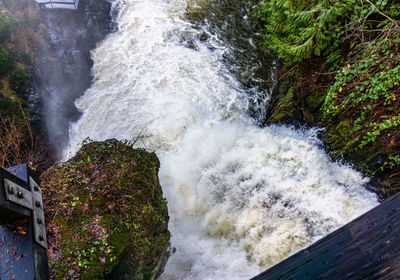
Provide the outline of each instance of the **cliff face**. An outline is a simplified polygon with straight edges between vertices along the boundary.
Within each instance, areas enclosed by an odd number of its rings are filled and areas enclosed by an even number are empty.
[[[34,72],[35,46],[47,40],[47,32],[41,21],[35,1],[27,0],[0,0],[0,7],[0,166],[10,166],[22,163],[28,163],[32,168],[36,168],[40,171],[52,164],[52,151],[46,144],[46,137],[41,132],[38,114],[39,101],[33,89],[30,76]]]
[[[111,2],[106,0],[80,0],[78,10],[54,9],[43,9],[40,13],[41,19],[49,35],[49,40],[37,45],[36,53],[34,82],[41,93],[43,105],[42,109],[50,141],[54,145],[62,149],[68,142],[68,131],[70,121],[76,121],[80,116],[74,104],[75,100],[81,96],[91,84],[92,80],[91,69],[93,63],[90,56],[90,51],[114,28],[111,17]]]
[[[52,279],[152,279],[160,268],[170,237],[168,229],[168,209],[158,179],[159,162],[156,155],[140,149],[135,149],[114,139],[103,142],[95,142],[84,145],[75,157],[48,170],[41,176],[47,225],[49,246],[48,253],[50,262]]]

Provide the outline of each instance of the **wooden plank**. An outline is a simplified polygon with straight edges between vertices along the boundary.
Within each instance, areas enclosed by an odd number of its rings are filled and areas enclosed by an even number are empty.
[[[19,279],[24,280],[34,280],[34,265],[33,260],[34,256],[32,244],[32,222],[28,218],[24,225],[24,228],[20,229],[4,226],[0,226],[0,279],[3,280]],[[25,229],[26,233],[20,233]]]
[[[9,168],[5,168],[5,170],[18,178],[25,182],[28,182],[28,168],[26,164],[20,164],[22,165],[17,165]]]
[[[310,246],[255,277],[251,280],[282,279],[286,280],[293,279],[299,280],[306,279],[400,279],[400,195],[399,193],[363,215]]]

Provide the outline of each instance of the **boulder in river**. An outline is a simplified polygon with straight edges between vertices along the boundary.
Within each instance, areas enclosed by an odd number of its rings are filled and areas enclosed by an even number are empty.
[[[41,177],[42,183],[49,243],[48,250],[52,279],[153,279],[159,270],[168,245],[170,234],[168,230],[168,209],[158,179],[159,161],[156,155],[141,149],[137,149],[116,140],[108,140],[104,142],[94,142],[84,145],[78,153],[71,159],[47,170]]]

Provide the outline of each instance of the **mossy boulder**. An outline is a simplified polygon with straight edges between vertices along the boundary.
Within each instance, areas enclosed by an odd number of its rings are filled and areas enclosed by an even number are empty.
[[[48,252],[52,279],[153,279],[157,273],[168,244],[170,236],[168,229],[168,210],[158,179],[159,161],[156,155],[141,149],[134,149],[130,146],[116,140],[108,140],[104,142],[94,142],[84,145],[78,153],[71,159],[47,170],[41,177],[49,243]]]

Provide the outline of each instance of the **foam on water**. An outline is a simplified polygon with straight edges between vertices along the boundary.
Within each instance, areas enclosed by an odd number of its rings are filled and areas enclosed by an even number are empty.
[[[227,48],[216,38],[212,38],[213,49],[200,42],[201,31],[184,19],[188,3],[184,0],[115,0],[114,4],[119,10],[118,17],[119,31],[111,35],[93,52],[95,81],[91,88],[76,103],[83,114],[80,120],[71,127],[71,142],[65,153],[66,157],[73,155],[84,138],[89,137],[97,141],[110,138],[133,139],[139,134],[146,136],[136,143],[156,151],[161,160],[160,179],[168,204],[171,218],[169,226],[172,236],[171,242],[177,251],[169,260],[161,279],[243,279],[249,278],[329,233],[377,204],[376,196],[362,188],[368,180],[347,166],[332,162],[318,145],[315,129],[304,131],[282,126],[258,127],[247,114],[249,103],[246,92],[236,78],[228,72],[220,60]],[[196,46],[188,47],[181,39],[189,36]],[[192,7],[196,1],[189,1]]]

